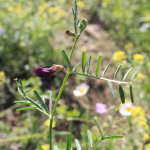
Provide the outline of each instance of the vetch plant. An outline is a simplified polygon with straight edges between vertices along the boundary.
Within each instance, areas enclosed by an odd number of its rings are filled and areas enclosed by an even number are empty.
[[[49,110],[48,108],[44,101],[38,93],[37,91],[33,91],[37,101],[34,100],[29,97],[28,98],[27,92],[29,91],[25,91],[20,79],[16,79],[16,81],[18,85],[18,90],[20,93],[25,99],[25,101],[15,101],[15,103],[17,103],[26,104],[30,106],[28,107],[17,109],[20,110],[37,109],[49,117],[49,150],[52,150],[53,145],[52,141],[53,127],[53,120],[58,103],[65,85],[68,78],[71,74],[84,76],[94,78],[101,80],[107,81],[113,98],[115,98],[115,93],[113,87],[113,82],[119,84],[119,92],[122,104],[123,103],[125,103],[125,96],[124,91],[122,85],[125,84],[129,85],[131,100],[133,104],[133,99],[132,84],[134,80],[135,76],[138,72],[140,68],[135,69],[129,69],[123,78],[123,81],[118,81],[117,82],[116,77],[118,73],[121,68],[120,64],[114,74],[114,79],[109,79],[105,78],[105,74],[110,66],[110,64],[107,65],[103,72],[101,77],[97,76],[99,75],[100,65],[101,67],[102,56],[99,56],[96,69],[95,75],[90,75],[89,73],[91,58],[91,56],[90,56],[87,64],[86,56],[86,52],[83,52],[82,55],[81,63],[77,64],[73,69],[71,63],[71,62],[77,41],[79,40],[81,34],[86,27],[87,25],[87,20],[83,18],[80,18],[80,22],[77,17],[78,15],[78,11],[77,7],[76,0],[74,2],[74,8],[72,8],[74,19],[74,27],[75,31],[74,32],[69,30],[65,31],[68,36],[74,37],[75,40],[71,50],[70,57],[68,57],[64,49],[61,52],[63,56],[65,62],[67,66],[67,70],[61,65],[55,65],[49,68],[44,68],[40,67],[35,69],[35,74],[41,78],[47,78],[59,71],[62,71],[66,73],[66,75],[63,82],[56,99],[55,102],[53,109],[52,106],[52,92],[50,93]],[[96,119],[94,117],[94,120],[100,134],[100,138],[98,142],[94,144],[93,143],[91,134],[89,129],[87,132],[90,148],[91,150],[95,148],[101,141],[109,139],[123,138],[123,136],[106,136],[106,135],[112,124],[115,119],[115,113],[112,121],[106,130],[105,133],[103,133]],[[84,95],[88,90],[89,86],[85,84],[83,85],[84,84],[77,86],[75,91],[74,92],[75,95],[78,96]],[[67,135],[66,150],[71,150],[71,133]],[[105,105],[102,106],[102,104],[97,104],[97,112],[102,113],[106,111]],[[77,150],[81,150],[81,147],[78,140],[76,138],[75,140],[75,144],[77,148]],[[84,73],[75,72],[76,68],[80,65],[82,65],[82,72]],[[130,82],[126,82],[126,79],[130,73],[131,72],[133,72]],[[43,148],[39,145],[37,146],[39,150],[43,150]],[[99,111],[99,107],[103,107],[103,111]],[[58,146],[54,146],[54,150],[56,150]]]

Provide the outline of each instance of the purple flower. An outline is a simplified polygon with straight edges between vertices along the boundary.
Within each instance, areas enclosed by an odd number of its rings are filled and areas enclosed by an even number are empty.
[[[48,78],[52,75],[59,71],[66,71],[66,69],[61,65],[55,65],[49,68],[42,68],[40,67],[35,69],[35,74],[41,78],[46,79],[44,78]]]
[[[65,126],[66,130],[69,126],[69,123],[70,122],[66,121]]]
[[[3,35],[4,33],[4,31],[1,27],[0,29],[0,35]]]
[[[106,108],[106,104],[100,103],[96,103],[96,112],[102,114],[103,114],[108,110]]]

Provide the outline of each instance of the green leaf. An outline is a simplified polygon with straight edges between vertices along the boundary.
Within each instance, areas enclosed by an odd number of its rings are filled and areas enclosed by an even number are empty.
[[[17,111],[25,110],[36,109],[39,107],[25,107],[23,108],[17,109]]]
[[[141,67],[138,67],[133,73],[131,77],[131,80],[133,80],[135,76],[139,71]]]
[[[86,52],[83,52],[82,55],[82,68],[83,74],[85,72],[86,60]]]
[[[132,85],[130,83],[130,95],[132,103],[134,103],[133,93],[132,89]]]
[[[104,70],[102,74],[102,77],[104,77],[106,72],[108,69],[110,65],[110,63],[109,63]]]
[[[31,104],[32,102],[32,106],[33,105],[39,108],[39,109],[43,111],[42,107],[35,102],[35,101],[30,98],[26,96],[26,100],[28,100]]]
[[[39,145],[37,145],[37,148],[40,150],[45,150]]]
[[[123,78],[123,81],[125,81],[128,76],[133,69],[134,68],[130,68],[126,73]]]
[[[92,137],[90,131],[91,130],[87,130],[88,138],[90,146],[91,148],[93,144]]]
[[[122,137],[124,136],[107,136],[109,137],[104,137],[103,140],[112,139],[124,138]]]
[[[33,105],[29,102],[23,101],[14,101],[14,103],[24,104]]]
[[[87,74],[89,74],[90,63],[91,59],[91,55],[90,55],[87,67]]]
[[[66,150],[71,150],[71,134],[68,134],[67,137],[67,146]]]
[[[71,71],[72,69],[70,62],[64,50],[61,51],[65,62],[68,68],[68,71]]]
[[[74,67],[72,71],[74,72],[74,70],[82,63],[77,64],[75,67]]]
[[[99,56],[98,62],[97,63],[96,72],[96,76],[98,76],[100,68],[102,57],[103,56]]]
[[[94,120],[98,129],[98,130],[100,134],[102,138],[103,136],[100,126],[97,121],[95,117]]]
[[[32,90],[30,89],[29,89],[24,92],[26,93],[30,91]]]
[[[114,75],[114,79],[115,79],[122,65],[120,64],[116,70],[115,74]]]
[[[76,138],[75,140],[75,142],[77,149],[77,150],[81,150],[81,147],[79,142]]]
[[[109,80],[108,79],[108,84],[113,98],[115,98],[115,94],[112,82]]]
[[[125,98],[123,89],[120,83],[119,85],[119,92],[122,103],[125,103]]]
[[[41,106],[45,111],[45,112],[49,114],[49,111],[46,105],[40,96],[37,92],[38,91],[34,90],[34,93]]]

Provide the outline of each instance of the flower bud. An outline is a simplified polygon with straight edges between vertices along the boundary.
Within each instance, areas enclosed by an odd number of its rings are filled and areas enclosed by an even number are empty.
[[[87,20],[83,18],[80,22],[79,24],[79,28],[81,32],[86,28],[87,24]]]
[[[76,35],[73,31],[67,30],[65,31],[67,32],[65,32],[67,36],[76,37]]]
[[[49,68],[45,68],[39,67],[35,69],[35,74],[41,78],[45,79],[50,77],[52,75],[59,71],[66,71],[66,69],[61,65],[55,65]]]

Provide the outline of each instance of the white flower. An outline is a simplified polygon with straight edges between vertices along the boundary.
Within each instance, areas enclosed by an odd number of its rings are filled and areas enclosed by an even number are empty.
[[[85,95],[88,91],[90,86],[85,83],[83,83],[77,86],[76,87],[74,91],[73,90],[73,94],[77,97]]]
[[[150,26],[150,23],[144,23],[140,26],[139,30],[142,32],[146,31]]]
[[[128,116],[130,116],[133,110],[133,106],[132,103],[128,102],[126,102],[126,103],[121,105],[121,107],[119,111],[121,115]]]

